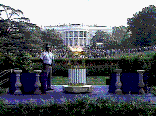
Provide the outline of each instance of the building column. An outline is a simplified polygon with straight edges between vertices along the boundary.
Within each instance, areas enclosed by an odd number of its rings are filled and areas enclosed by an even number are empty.
[[[78,46],[80,46],[80,39],[78,37]]]
[[[79,46],[81,45],[80,41],[79,32],[78,30],[78,34]]]
[[[66,45],[66,32],[64,30],[65,35],[64,40],[65,44],[63,45]]]
[[[73,42],[74,42],[73,46],[75,46],[75,42],[74,35],[74,30],[73,32],[73,36],[72,39],[73,37]]]
[[[64,40],[65,44],[63,45],[66,45],[66,37]]]
[[[69,36],[68,39],[68,45],[66,46],[69,46],[70,41],[69,40]]]
[[[75,41],[73,37],[72,39],[73,43],[72,46],[75,46]]]

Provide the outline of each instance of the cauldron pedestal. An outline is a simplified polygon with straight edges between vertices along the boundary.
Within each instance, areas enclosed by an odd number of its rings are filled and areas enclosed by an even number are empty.
[[[92,85],[86,85],[86,68],[84,68],[77,66],[73,66],[73,69],[72,66],[69,70],[68,68],[68,75],[69,81],[68,85],[63,85],[63,90],[64,92],[77,93],[88,92],[92,92],[93,90],[93,89]]]

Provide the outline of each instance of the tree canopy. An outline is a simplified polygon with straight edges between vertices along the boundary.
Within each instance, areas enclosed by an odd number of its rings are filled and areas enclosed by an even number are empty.
[[[97,31],[91,40],[92,46],[90,47],[96,47],[96,43],[99,42],[106,44],[106,46],[112,46],[116,44],[114,43],[116,43],[114,39],[111,35],[111,34],[108,33],[101,30],[97,30]]]
[[[47,29],[43,31],[42,32],[42,38],[44,42],[48,42],[52,44],[51,45],[57,48],[58,47],[63,47],[63,39],[61,35],[62,34],[57,31],[53,29]]]
[[[132,38],[135,38],[136,40],[135,44],[137,45],[135,46],[146,46],[155,44],[156,28],[156,7],[153,5],[148,6],[150,7],[146,7],[142,9],[143,10],[139,12],[134,14],[132,18],[128,18],[127,22],[128,26],[129,24],[130,30],[132,33]]]

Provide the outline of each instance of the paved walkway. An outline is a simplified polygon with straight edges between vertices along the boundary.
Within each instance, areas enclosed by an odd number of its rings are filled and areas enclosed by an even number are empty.
[[[109,94],[108,91],[108,85],[103,86],[93,85],[93,92],[91,93],[76,94],[68,93],[68,94],[63,92],[63,90],[62,85],[56,85],[58,86],[53,86],[51,87],[55,89],[53,90],[47,91],[47,94],[43,95],[12,95],[4,93],[0,95],[0,99],[6,99],[5,102],[7,104],[10,106],[12,106],[18,103],[29,104],[26,102],[31,101],[32,101],[33,105],[37,100],[37,105],[40,106],[46,101],[51,101],[53,98],[54,102],[53,103],[61,104],[61,103],[65,102],[65,97],[67,101],[68,100],[71,99],[69,100],[75,101],[76,98],[79,97],[79,99],[82,95],[83,97],[88,96],[92,99],[97,99],[99,97],[111,99],[116,99],[116,102],[124,101],[129,102],[130,99],[132,99],[132,97],[142,98],[144,101],[148,101],[152,103],[152,104],[156,104],[156,97],[155,97],[151,94],[146,94],[145,96],[141,95],[131,95],[129,94],[125,95],[121,95]],[[110,98],[111,97],[113,98]]]

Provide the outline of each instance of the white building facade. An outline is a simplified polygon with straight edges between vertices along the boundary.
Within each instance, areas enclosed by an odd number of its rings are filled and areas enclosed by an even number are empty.
[[[82,47],[89,46],[91,41],[90,41],[93,36],[94,36],[97,31],[97,30],[101,30],[109,33],[112,35],[112,29],[109,29],[105,26],[90,26],[86,25],[74,24],[71,24],[69,25],[52,26],[45,26],[44,29],[54,29],[60,32],[61,33],[63,38],[62,38],[64,42],[65,45],[73,47],[76,46],[80,46]]]

